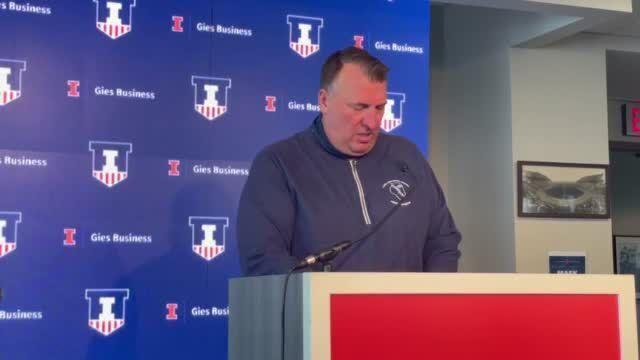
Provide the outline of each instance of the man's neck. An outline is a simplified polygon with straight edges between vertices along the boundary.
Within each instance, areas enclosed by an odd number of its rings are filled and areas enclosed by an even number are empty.
[[[353,156],[345,153],[336,148],[331,142],[325,131],[324,126],[322,119],[322,115],[318,115],[314,120],[311,126],[312,131],[324,149],[331,154],[339,158],[346,159],[358,158],[357,156]]]

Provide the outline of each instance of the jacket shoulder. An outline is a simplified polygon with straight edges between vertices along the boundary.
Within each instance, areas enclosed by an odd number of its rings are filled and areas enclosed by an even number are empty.
[[[415,144],[406,138],[401,136],[386,134],[380,134],[382,142],[386,148],[386,152],[391,152],[397,155],[404,156],[409,156],[416,157],[424,159],[424,155],[422,153]]]
[[[260,150],[257,154],[255,160],[266,157],[274,158],[281,158],[287,155],[292,153],[299,145],[302,140],[304,133],[300,132],[293,135],[287,138],[277,141],[266,146]]]

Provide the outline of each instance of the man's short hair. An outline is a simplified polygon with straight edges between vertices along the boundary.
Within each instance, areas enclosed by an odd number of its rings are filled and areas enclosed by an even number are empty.
[[[359,65],[363,71],[371,81],[378,82],[386,82],[389,69],[384,63],[364,50],[356,47],[351,46],[341,50],[337,51],[330,55],[322,66],[320,84],[320,88],[327,90],[342,69],[343,65],[349,63]]]

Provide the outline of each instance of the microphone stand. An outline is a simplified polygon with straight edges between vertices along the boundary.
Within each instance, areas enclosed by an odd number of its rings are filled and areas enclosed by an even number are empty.
[[[321,262],[321,264],[323,268],[323,272],[332,272],[333,267],[330,260],[328,261]]]

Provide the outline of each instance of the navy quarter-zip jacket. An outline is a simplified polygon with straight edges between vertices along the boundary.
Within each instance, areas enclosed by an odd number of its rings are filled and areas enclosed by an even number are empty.
[[[332,263],[334,271],[424,272],[456,272],[459,255],[458,246],[461,239],[445,201],[443,193],[432,170],[416,146],[404,138],[380,133],[376,143],[370,152],[360,158],[350,158],[333,147],[326,136],[319,115],[308,129],[263,149],[254,160],[240,199],[237,227],[237,240],[243,274],[249,276],[286,273],[305,257],[345,240],[355,240],[365,234],[401,200],[402,205],[373,235],[337,256]],[[410,187],[415,187],[408,198],[403,198]]]

